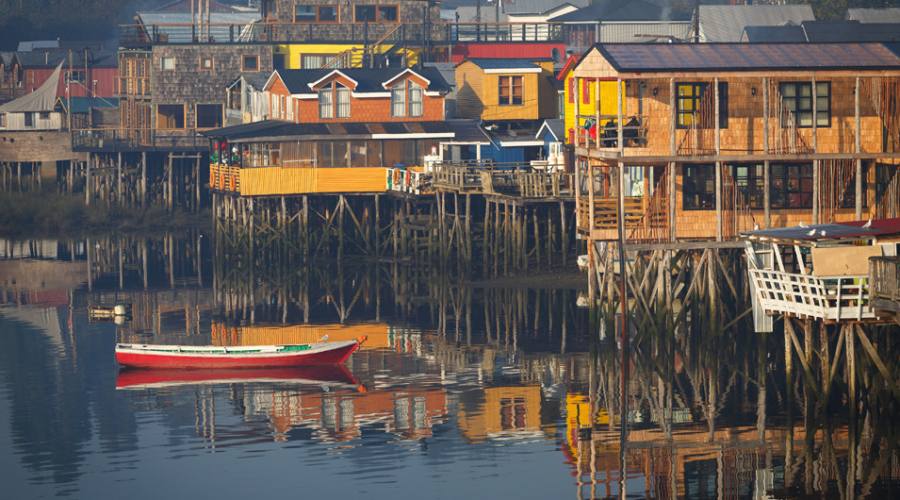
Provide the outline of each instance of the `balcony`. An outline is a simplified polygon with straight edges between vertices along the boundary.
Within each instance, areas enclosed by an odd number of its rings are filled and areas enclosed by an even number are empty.
[[[749,272],[755,286],[756,296],[762,308],[770,315],[781,314],[799,318],[811,318],[831,321],[875,319],[877,316],[870,306],[870,284],[868,276],[819,277],[803,274],[750,268]]]
[[[575,128],[569,131],[570,142],[582,147],[612,150],[618,150],[618,115],[578,115]],[[629,149],[648,148],[648,133],[650,121],[649,115],[628,115],[623,117],[622,135],[624,147]]]
[[[208,139],[199,135],[195,129],[160,130],[161,129],[77,129],[72,131],[72,150],[83,152],[152,151],[160,150],[167,151],[206,151],[209,145]]]

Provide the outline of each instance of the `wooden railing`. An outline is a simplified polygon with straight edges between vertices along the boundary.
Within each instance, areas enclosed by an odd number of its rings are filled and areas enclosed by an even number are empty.
[[[596,198],[593,203],[593,230],[617,230],[617,200],[612,197]],[[643,197],[629,196],[624,198],[624,219],[626,228],[630,229],[638,226],[644,218],[644,204]],[[591,228],[590,221],[591,208],[590,203],[586,197],[582,197],[579,201],[577,209],[579,213],[579,227],[586,230]]]
[[[874,257],[869,259],[869,274],[871,282],[871,293],[874,300],[875,298],[900,303],[900,257]]]
[[[771,270],[749,269],[750,276],[754,283],[758,301],[762,308],[769,314],[783,314],[795,317],[820,319],[832,321],[872,319],[876,317],[869,305],[870,296],[869,277],[865,275],[836,277],[822,277]]]
[[[72,131],[72,149],[78,151],[112,151],[132,149],[181,149],[201,151],[207,150],[209,146],[208,139],[199,135],[195,129],[120,129],[116,128],[100,129],[77,129]]]
[[[535,169],[530,164],[514,163],[471,162],[459,164],[438,164],[433,167],[435,187],[461,192],[485,194],[500,194],[532,199],[553,198],[570,198],[574,196],[574,174],[562,172],[551,172]]]
[[[240,192],[240,168],[235,166],[216,164],[210,164],[210,175],[209,186],[211,190],[236,192]]]
[[[576,139],[579,146],[601,148],[618,148],[618,138],[617,115],[601,115],[598,123],[596,115],[578,115],[575,128],[571,131],[577,136],[569,138],[574,144]],[[624,124],[622,128],[624,148],[647,147],[648,143],[649,117],[644,115],[627,115],[623,117]]]

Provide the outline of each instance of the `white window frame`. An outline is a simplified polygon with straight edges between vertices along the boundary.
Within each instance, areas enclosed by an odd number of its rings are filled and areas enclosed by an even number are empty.
[[[424,113],[424,89],[419,85],[413,82],[408,82],[408,100],[407,98],[408,106],[408,116],[413,117],[421,117]],[[415,94],[417,97],[413,98]]]
[[[405,81],[403,81],[391,87],[391,113],[392,117],[403,117],[407,116],[407,98],[406,94]]]
[[[173,56],[164,56],[160,58],[160,71],[175,71],[177,66],[177,59]],[[171,64],[167,64],[168,61]]]
[[[319,119],[334,119],[334,102],[332,90],[329,86],[329,88],[319,90],[318,95]]]

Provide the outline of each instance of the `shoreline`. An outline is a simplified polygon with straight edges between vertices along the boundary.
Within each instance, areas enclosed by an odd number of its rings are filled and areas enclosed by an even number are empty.
[[[82,195],[70,195],[51,192],[0,193],[0,237],[10,239],[21,239],[51,237],[60,238],[75,238],[89,236],[99,233],[152,233],[180,229],[211,229],[211,216],[208,208],[196,213],[177,211],[171,213],[160,207],[133,208],[101,205],[86,206]]]

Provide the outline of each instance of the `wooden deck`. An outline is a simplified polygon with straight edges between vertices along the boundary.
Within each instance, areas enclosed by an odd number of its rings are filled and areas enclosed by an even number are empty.
[[[527,164],[497,164],[477,163],[453,164],[448,163],[435,165],[433,185],[435,190],[464,194],[475,194],[515,198],[524,200],[569,201],[574,200],[574,174],[562,172],[548,172],[536,169]]]

